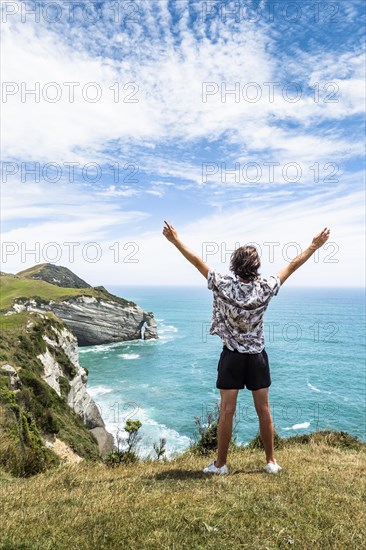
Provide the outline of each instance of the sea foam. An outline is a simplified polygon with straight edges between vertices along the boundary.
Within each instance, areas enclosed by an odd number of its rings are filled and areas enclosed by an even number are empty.
[[[110,393],[113,391],[112,389],[105,386],[100,385],[96,385],[98,386],[90,387],[88,385],[87,390],[89,394],[92,398],[109,393]]]
[[[320,390],[320,389],[313,385],[308,382],[307,383],[308,387],[312,390],[316,392],[321,393],[331,394],[332,392],[324,390]]]
[[[298,424],[294,424],[293,426],[289,427],[282,428],[285,430],[294,430],[308,428],[310,426],[310,422],[305,422]]]
[[[141,439],[136,450],[136,452],[140,458],[145,458],[149,456],[154,456],[153,443],[159,443],[160,438],[166,438],[166,452],[164,456],[168,459],[173,458],[174,454],[182,451],[188,447],[191,441],[189,437],[180,434],[175,430],[163,424],[156,421],[150,417],[145,409],[139,407],[138,411],[131,414],[127,414],[126,419],[137,419],[141,421],[142,425],[139,431]],[[106,429],[114,436],[115,444],[117,444],[117,434],[120,441],[120,449],[124,449],[129,434],[123,429],[124,423],[123,421],[119,423],[106,423]],[[118,434],[118,427],[120,430]]]

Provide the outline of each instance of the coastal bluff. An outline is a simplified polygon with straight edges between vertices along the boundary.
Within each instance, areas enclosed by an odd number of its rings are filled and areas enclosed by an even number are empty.
[[[102,286],[93,287],[84,281],[67,268],[48,263],[38,265],[20,272],[15,275],[2,273],[0,281],[4,297],[1,304],[1,313],[8,315],[25,311],[51,311],[65,323],[75,335],[80,346],[98,345],[130,340],[142,339],[146,340],[158,338],[157,325],[153,313],[145,311],[135,303],[113,295]]]
[[[158,338],[153,312],[146,312],[135,303],[113,295],[101,286],[93,287],[81,279],[67,268],[50,264],[42,264],[15,274],[0,272],[1,297],[0,304],[0,465],[15,475],[30,475],[47,469],[60,461],[77,462],[83,459],[99,460],[115,449],[114,436],[107,431],[100,409],[87,391],[88,371],[79,364],[78,351],[79,346],[96,345],[129,340]]]
[[[78,462],[83,459],[97,460],[115,449],[114,438],[106,429],[101,412],[87,390],[88,371],[80,365],[78,357],[78,346],[76,337],[64,323],[51,312],[42,313],[33,311],[28,311],[0,316],[0,465],[15,475],[30,475],[45,470],[61,461]]]

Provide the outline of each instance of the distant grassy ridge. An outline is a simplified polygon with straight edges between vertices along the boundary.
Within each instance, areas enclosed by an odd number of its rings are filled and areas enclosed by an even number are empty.
[[[17,273],[17,276],[26,277],[30,277],[38,273],[48,265],[47,263],[43,263],[41,264],[37,264],[31,267],[21,271]]]
[[[0,313],[3,313],[11,307],[15,299],[20,298],[34,298],[38,297],[41,300],[54,300],[58,302],[79,296],[90,296],[116,302],[125,307],[136,305],[135,303],[113,295],[101,287],[95,287],[79,289],[67,288],[61,287],[39,280],[32,279],[24,277],[16,277],[9,275],[2,275],[0,278]]]
[[[109,468],[104,465],[82,462],[76,465],[59,466],[56,470],[41,473],[27,480],[12,478],[5,474],[0,479],[3,489],[0,547],[5,550],[21,549],[32,550],[107,549],[152,550],[216,550],[223,548],[242,550],[292,548],[302,550],[364,550],[366,538],[365,503],[366,495],[366,460],[365,445],[359,445],[351,436],[317,432],[304,444],[291,438],[274,454],[283,469],[278,475],[268,475],[262,470],[265,463],[263,450],[253,446],[232,451],[228,461],[230,476],[209,476],[202,473],[202,468],[215,458],[215,453],[205,458],[186,452],[169,462],[146,460],[140,463]]]

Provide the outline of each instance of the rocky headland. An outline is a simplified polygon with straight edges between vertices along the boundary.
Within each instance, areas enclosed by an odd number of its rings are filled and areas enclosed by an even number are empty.
[[[87,390],[88,372],[79,364],[78,346],[105,344],[119,341],[158,338],[153,312],[146,312],[135,303],[113,295],[101,286],[93,287],[78,277],[69,269],[51,264],[42,264],[16,274],[1,273],[0,280],[2,290],[0,308],[0,438],[1,464],[6,467],[7,462],[12,464],[16,474],[22,475],[44,470],[49,464],[61,459],[76,462],[85,458],[103,457],[115,449],[113,436],[107,431],[100,411]]]

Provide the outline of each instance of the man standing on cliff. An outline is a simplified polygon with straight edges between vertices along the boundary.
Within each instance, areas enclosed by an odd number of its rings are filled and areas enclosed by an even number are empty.
[[[235,250],[231,257],[230,269],[235,276],[222,275],[203,262],[200,257],[187,248],[179,238],[173,226],[165,221],[164,235],[207,280],[208,289],[213,290],[213,312],[210,333],[219,335],[223,343],[223,347],[218,364],[216,388],[220,389],[221,401],[218,428],[218,448],[217,459],[204,468],[205,473],[228,474],[226,462],[232,431],[233,417],[235,413],[238,391],[245,387],[252,392],[254,404],[259,420],[260,435],[265,450],[266,462],[265,471],[269,473],[277,473],[282,469],[274,457],[274,432],[268,397],[271,381],[268,357],[264,347],[263,316],[271,299],[287,279],[291,275],[312,256],[315,251],[326,243],[329,237],[330,230],[326,228],[314,237],[309,247],[275,275],[265,279],[259,275],[260,260],[256,248],[252,246],[243,246]]]

